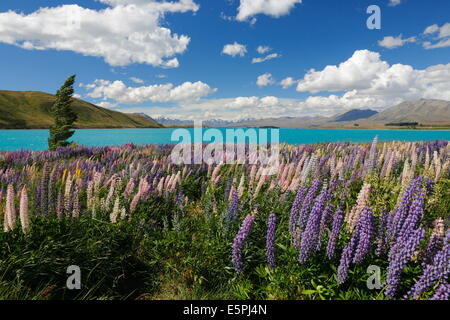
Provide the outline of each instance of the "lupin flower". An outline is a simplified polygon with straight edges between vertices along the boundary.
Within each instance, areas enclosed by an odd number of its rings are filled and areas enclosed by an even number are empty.
[[[297,226],[298,222],[298,217],[300,209],[300,207],[303,201],[306,190],[306,189],[305,185],[303,187],[299,189],[294,200],[291,210],[290,214],[289,227],[290,232],[292,233],[295,227]]]
[[[448,284],[444,283],[440,285],[433,296],[430,300],[439,300],[446,301],[450,299],[450,284]]]
[[[447,232],[444,248],[435,255],[431,264],[426,265],[423,274],[420,278],[411,289],[408,295],[413,297],[414,299],[418,299],[421,293],[422,293],[429,288],[436,282],[446,282],[449,274],[450,274],[450,228]]]
[[[339,239],[339,236],[341,228],[343,221],[343,211],[339,208],[335,213],[333,218],[333,222],[331,234],[330,234],[327,246],[326,252],[326,256],[330,259],[334,258],[335,253],[336,245]]]
[[[355,250],[355,254],[353,259],[353,263],[357,264],[361,264],[364,259],[365,255],[370,251],[374,235],[374,224],[372,212],[371,208],[366,207],[361,214],[361,218],[359,222],[360,226],[359,227],[358,243]]]
[[[239,204],[238,191],[236,190],[234,190],[232,194],[232,198],[228,209],[226,215],[226,221],[227,225],[232,221],[237,219],[238,217],[238,208]]]
[[[111,222],[115,224],[119,215],[119,210],[120,201],[119,197],[117,197],[114,204],[113,210],[110,216],[110,218]]]
[[[236,272],[239,274],[243,273],[244,269],[243,254],[243,249],[247,238],[252,228],[256,215],[252,214],[247,216],[243,222],[240,229],[233,242],[232,251],[232,262],[234,266]]]
[[[79,189],[77,185],[75,185],[73,193],[73,199],[72,201],[73,205],[72,214],[72,218],[79,218],[80,214],[80,210],[79,193]]]
[[[73,181],[70,172],[69,173],[66,180],[64,198],[64,208],[66,212],[70,212],[71,210],[71,197],[72,185]]]
[[[370,183],[365,183],[361,189],[359,194],[358,195],[357,200],[355,205],[350,212],[346,215],[345,220],[345,221],[350,232],[353,232],[360,218],[360,216],[365,207],[367,206],[369,198],[371,187]]]
[[[349,242],[344,248],[341,257],[337,272],[337,282],[340,284],[344,283],[347,279],[348,271],[352,262],[355,250],[358,240],[359,236],[359,232],[354,232]]]
[[[14,188],[12,184],[9,184],[7,188],[6,202],[5,207],[4,224],[4,228],[5,232],[12,231],[15,229],[16,223],[16,211],[14,201]]]
[[[434,225],[433,231],[428,244],[422,256],[423,264],[426,265],[432,262],[434,256],[439,250],[442,246],[444,241],[444,222],[442,218],[439,218],[434,221],[433,225]]]
[[[385,295],[392,299],[395,295],[397,291],[398,286],[400,282],[401,275],[406,264],[410,262],[419,245],[424,238],[425,234],[425,230],[423,228],[419,228],[412,231],[408,234],[404,236],[399,238],[396,245],[392,247],[389,256],[389,264],[386,283],[387,283],[387,287],[385,291]]]
[[[321,182],[318,178],[312,184],[308,191],[308,192],[302,203],[298,219],[298,223],[301,233],[305,229],[309,216],[309,212],[312,204],[314,203],[313,201]]]
[[[304,263],[311,255],[315,251],[317,250],[317,244],[319,240],[320,224],[321,216],[325,206],[325,200],[327,193],[327,183],[325,183],[320,194],[316,199],[312,209],[304,232],[303,231],[299,252],[299,257],[298,259],[300,263]]]
[[[268,223],[266,239],[266,253],[267,261],[269,269],[273,270],[276,266],[275,251],[275,242],[276,220],[276,215],[273,211],[269,216]]]
[[[24,234],[27,234],[29,231],[29,225],[28,204],[28,195],[26,187],[24,186],[20,194],[20,218],[22,229]]]

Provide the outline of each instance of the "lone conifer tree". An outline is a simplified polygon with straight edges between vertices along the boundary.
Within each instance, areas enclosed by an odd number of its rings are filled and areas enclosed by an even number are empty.
[[[57,91],[56,96],[57,98],[51,110],[54,120],[54,125],[50,129],[50,136],[48,140],[49,149],[54,150],[60,147],[64,147],[70,145],[70,142],[66,141],[74,134],[73,127],[73,123],[77,120],[77,116],[71,108],[72,96],[74,92],[73,85],[74,84],[76,75],[72,75],[67,79],[62,87]]]

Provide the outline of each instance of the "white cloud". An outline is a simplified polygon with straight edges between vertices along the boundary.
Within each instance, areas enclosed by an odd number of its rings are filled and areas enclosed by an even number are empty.
[[[299,81],[294,80],[292,77],[288,77],[284,79],[280,82],[280,86],[281,85],[283,89],[286,89],[290,87]]]
[[[166,12],[178,12],[197,11],[199,7],[193,0],[181,0],[177,2],[161,2],[138,0],[99,0],[109,6],[105,9],[97,10],[82,7],[78,5],[62,5],[57,7],[43,8],[29,14],[18,13],[11,11],[0,13],[0,42],[18,46],[30,50],[68,50],[88,56],[101,57],[109,64],[113,66],[124,66],[134,63],[141,63],[161,67],[177,67],[179,63],[175,55],[184,53],[190,41],[188,36],[174,34],[169,28],[160,26]]]
[[[437,99],[450,100],[450,63],[446,65],[434,65],[422,70],[417,70],[410,66],[401,64],[390,65],[382,61],[378,55],[378,59],[373,59],[367,66],[370,75],[369,79],[364,78],[362,86],[355,82],[350,86],[351,81],[346,82],[347,86],[343,93],[318,96],[310,96],[304,100],[296,99],[289,99],[271,96],[265,97],[258,97],[254,96],[204,100],[197,102],[180,102],[175,109],[160,107],[134,108],[134,112],[144,112],[154,116],[160,115],[183,119],[218,119],[237,120],[249,118],[263,119],[267,118],[313,116],[330,116],[353,109],[369,108],[380,111],[407,100],[428,99]],[[328,77],[332,76],[339,80],[344,76],[324,72],[322,79],[327,86],[332,82]],[[360,72],[359,68],[338,69],[342,72],[348,72],[347,76],[351,79],[362,78],[353,76],[352,72]],[[298,82],[292,78],[286,78],[281,82],[290,83]],[[364,51],[366,55],[371,55],[371,51]],[[342,87],[342,83],[338,86]]]
[[[91,84],[83,86],[89,91],[88,96],[95,99],[101,99],[105,101],[112,100],[116,103],[127,104],[134,104],[146,102],[192,102],[197,101],[201,98],[213,93],[217,90],[204,83],[199,81],[194,83],[187,82],[175,87],[172,83],[137,87],[128,87],[121,81],[117,80],[112,82],[107,80],[97,79]]]
[[[389,0],[389,1],[388,5],[391,6],[396,6],[401,4],[402,0]]]
[[[416,37],[412,37],[405,39],[402,38],[402,35],[397,36],[399,37],[386,36],[383,40],[379,41],[378,42],[379,45],[388,49],[392,49],[395,48],[400,47],[407,43],[411,43],[416,41]]]
[[[236,42],[232,43],[234,44],[228,44],[223,47],[222,53],[225,54],[229,55],[233,57],[237,56],[238,55],[241,57],[245,56],[245,55],[247,52],[246,46],[238,43]]]
[[[297,3],[302,3],[302,0],[240,0],[240,5],[238,9],[238,13],[235,20],[241,21],[245,21],[254,16],[260,14],[264,14],[273,17],[277,18],[287,14],[294,8]]]
[[[433,24],[435,25],[432,25],[426,28],[423,33],[426,34],[432,34],[438,31],[439,31],[439,26],[437,24]]]
[[[334,65],[330,65],[326,67],[321,71],[310,70],[299,83],[297,87],[297,91],[302,92],[308,91],[312,93],[316,93],[322,91],[327,91],[336,92],[346,90],[365,88],[369,86],[375,74],[381,73],[387,70],[389,66],[387,62],[381,61],[379,53],[373,52],[366,50],[359,50],[354,53],[352,57],[338,66]]]
[[[435,24],[426,28],[423,34],[429,36],[433,35],[436,37],[431,41],[427,41],[423,43],[424,48],[429,49],[441,48],[446,47],[450,47],[450,23],[446,23],[441,27]]]
[[[355,51],[353,56],[338,66],[327,66],[321,71],[310,70],[299,82],[296,91],[316,93],[320,91],[336,92],[345,91],[342,95],[334,95],[308,98],[309,104],[313,104],[319,107],[334,105],[339,108],[350,108],[359,107],[381,109],[388,107],[405,100],[416,100],[421,98],[450,100],[450,63],[446,65],[434,65],[422,70],[415,69],[411,66],[400,64],[390,65],[381,59],[379,54],[366,50]]]
[[[257,79],[257,80],[256,84],[260,87],[262,87],[274,84],[275,82],[271,74],[270,73],[266,73],[262,75],[260,75]]]
[[[261,58],[253,58],[252,61],[253,64],[257,63],[261,63],[272,59],[279,58],[280,56],[279,54],[275,53],[273,53]]]
[[[130,77],[130,80],[135,83],[138,84],[143,84],[145,81],[139,78],[135,77]]]
[[[264,54],[272,50],[270,47],[266,46],[258,46],[257,49],[256,49],[259,54]]]
[[[111,109],[117,107],[118,105],[117,103],[113,103],[106,101],[100,101],[102,102],[96,103],[96,105],[104,108]]]

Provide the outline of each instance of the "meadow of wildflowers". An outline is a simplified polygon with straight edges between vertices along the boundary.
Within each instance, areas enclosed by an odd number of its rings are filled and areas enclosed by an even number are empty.
[[[276,175],[265,175],[264,166],[256,164],[173,165],[169,156],[173,146],[166,146],[74,147],[42,152],[17,151],[0,153],[0,299],[208,299],[449,299],[450,145],[447,141],[421,142],[379,142],[376,137],[372,144],[330,143],[297,146],[281,145],[281,163]],[[76,264],[82,271],[81,290],[66,289],[67,268]],[[380,287],[371,290],[367,284],[369,265],[380,269]]]

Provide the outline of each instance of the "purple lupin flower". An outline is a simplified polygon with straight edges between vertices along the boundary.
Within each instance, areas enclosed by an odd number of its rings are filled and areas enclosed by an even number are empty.
[[[450,272],[449,262],[450,260],[450,228],[447,232],[444,246],[442,250],[437,253],[434,257],[432,264],[426,265],[423,274],[419,280],[417,281],[408,294],[408,297],[412,295],[414,299],[418,299],[421,293],[431,287],[434,283],[438,282],[442,282],[442,283],[446,281]]]
[[[370,251],[374,234],[374,227],[373,216],[371,208],[365,207],[361,214],[361,218],[359,222],[359,226],[358,233],[359,231],[358,243],[356,247],[355,255],[353,259],[353,263],[357,264],[361,264],[364,259],[365,255]]]
[[[247,216],[244,220],[238,233],[235,238],[233,242],[232,249],[232,262],[234,266],[236,273],[240,274],[243,273],[243,265],[244,267],[243,259],[243,255],[242,251],[244,247],[247,238],[250,232],[254,222],[256,215],[252,214]]]
[[[379,219],[379,224],[377,230],[377,243],[376,254],[378,257],[385,253],[386,247],[386,227],[388,212],[389,211],[385,210],[384,211],[383,210]]]
[[[351,238],[348,244],[344,247],[339,266],[337,272],[337,280],[339,284],[340,284],[344,283],[347,278],[348,271],[352,261],[354,253],[358,240],[359,236],[359,232],[358,228],[361,226],[358,224],[354,233],[353,233]]]
[[[301,231],[302,233],[306,226],[308,219],[308,214],[312,204],[314,200],[314,198],[320,185],[320,180],[316,179],[312,184],[308,191],[307,195],[303,201],[300,212],[299,213],[298,222],[300,229],[300,233]]]
[[[275,269],[276,265],[275,252],[275,242],[276,220],[276,215],[273,211],[269,216],[266,240],[266,254],[268,266],[270,270],[271,270]]]
[[[401,274],[403,270],[406,265],[412,258],[420,243],[424,239],[425,231],[422,227],[417,229],[412,231],[408,234],[402,237],[398,238],[397,243],[391,248],[391,252],[389,254],[389,264],[386,283],[387,283],[387,287],[385,293],[389,298],[393,298],[397,290],[400,280]]]
[[[226,221],[227,225],[232,221],[237,219],[238,217],[238,212],[239,202],[238,191],[235,189],[234,188],[232,195],[232,196],[229,207],[226,214]]]
[[[435,183],[432,179],[428,178],[426,178],[425,181],[425,183],[427,195],[431,195],[434,190]]]
[[[442,283],[436,291],[432,298],[429,300],[440,300],[445,301],[449,300],[450,296],[450,284],[448,284]]]
[[[306,191],[306,187],[304,185],[303,187],[299,189],[294,200],[291,210],[290,215],[289,226],[289,230],[291,233],[295,230],[294,229],[298,224],[298,216],[303,199]]]
[[[326,255],[330,260],[334,257],[335,253],[335,251],[341,228],[343,221],[343,211],[339,208],[335,213],[333,218],[333,222],[331,234],[330,234],[326,250]]]
[[[316,251],[320,251],[323,237],[328,226],[329,221],[332,211],[333,213],[334,206],[330,203],[325,209],[322,214],[320,221],[319,231],[317,247]]]
[[[422,258],[422,262],[424,266],[431,263],[435,255],[440,249],[444,243],[444,223],[443,219],[439,218],[434,221],[434,226],[432,234],[429,242],[423,253]]]
[[[407,216],[400,229],[399,233],[399,237],[401,237],[407,233],[411,230],[415,229],[417,224],[423,216],[424,204],[424,190],[421,188],[416,191],[414,200],[412,202]]]
[[[407,216],[413,199],[416,193],[419,188],[422,178],[420,177],[415,179],[414,179],[404,192],[401,202],[397,209],[390,215],[388,220],[387,227],[386,242],[391,244],[395,243],[403,223]]]
[[[299,253],[299,262],[304,263],[311,255],[317,248],[318,238],[320,230],[320,225],[321,215],[324,209],[325,205],[325,199],[327,192],[327,183],[325,183],[320,194],[316,199],[310,214],[305,230],[302,235]]]

